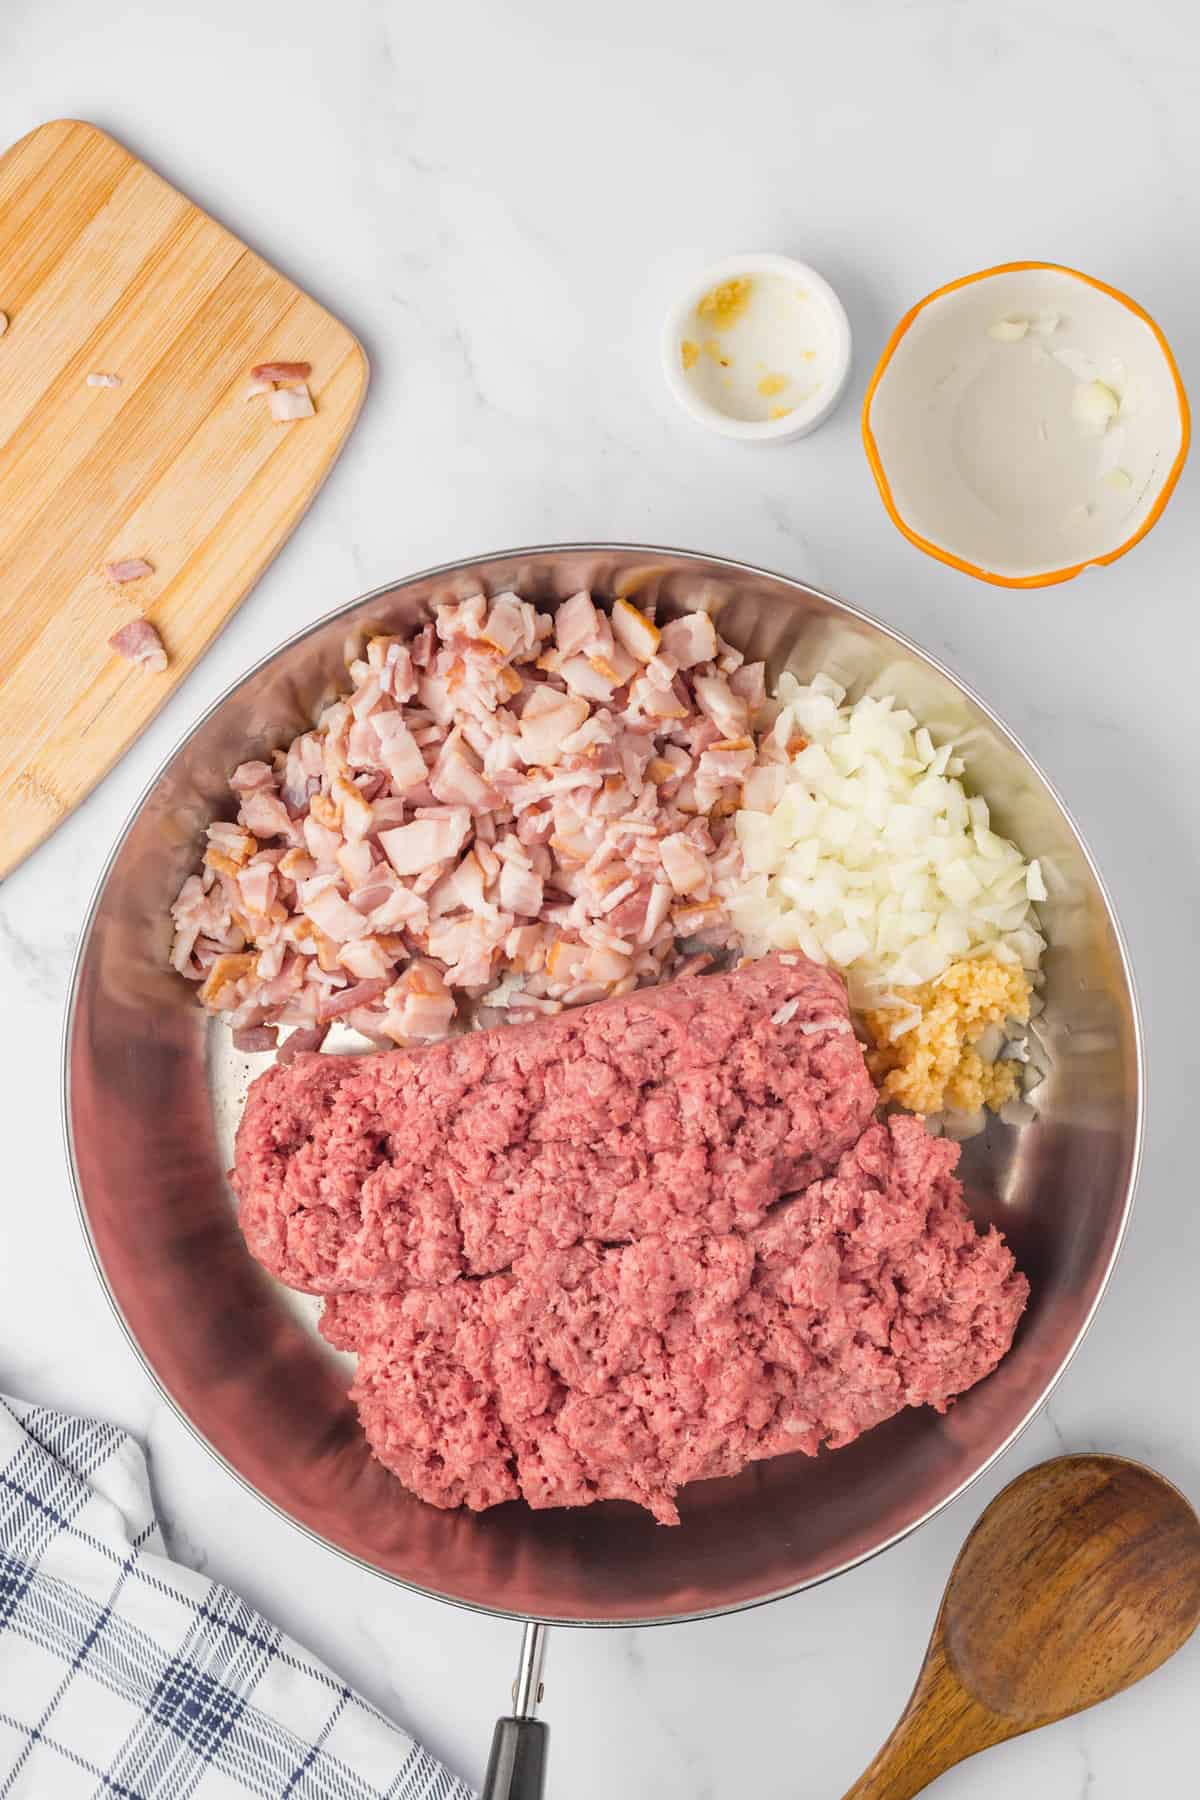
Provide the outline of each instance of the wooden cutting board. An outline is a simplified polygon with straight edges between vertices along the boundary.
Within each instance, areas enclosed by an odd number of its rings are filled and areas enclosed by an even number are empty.
[[[86,123],[61,119],[38,128],[0,157],[0,309],[10,321],[0,341],[0,877],[46,837],[125,751],[205,650],[291,532],[330,469],[357,416],[369,377],[363,348],[343,325],[102,131]],[[311,362],[315,417],[276,423],[264,398],[244,400],[250,366],[271,359]],[[126,620],[145,615],[160,633],[171,659],[164,674],[151,674],[116,657],[107,640]],[[105,572],[106,563],[142,557],[154,574],[119,586]],[[120,387],[90,387],[89,372],[116,373]]]

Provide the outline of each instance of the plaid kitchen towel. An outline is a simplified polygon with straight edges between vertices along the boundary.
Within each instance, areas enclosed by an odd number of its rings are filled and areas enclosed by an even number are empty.
[[[19,1796],[45,1800],[246,1800],[471,1800],[467,1786],[229,1589],[169,1560],[153,1513],[144,1457],[134,1440],[112,1426],[0,1399],[0,1800]]]

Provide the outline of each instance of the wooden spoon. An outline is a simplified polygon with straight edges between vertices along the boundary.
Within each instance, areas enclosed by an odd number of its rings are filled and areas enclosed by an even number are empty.
[[[1049,1460],[1020,1476],[991,1503],[972,1530],[952,1570],[916,1688],[894,1732],[844,1800],[910,1800],[945,1770],[983,1749],[1094,1705],[1150,1674],[1184,1644],[1200,1620],[1200,1520],[1182,1494],[1156,1472],[1120,1457],[1086,1454]]]

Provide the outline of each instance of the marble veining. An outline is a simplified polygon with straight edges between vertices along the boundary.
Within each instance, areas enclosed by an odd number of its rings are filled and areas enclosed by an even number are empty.
[[[296,628],[364,588],[445,558],[532,541],[633,537],[744,557],[833,588],[910,634],[984,692],[1063,790],[1111,885],[1131,942],[1147,1029],[1153,1107],[1138,1212],[1108,1299],[1053,1401],[993,1473],[914,1538],[833,1584],[751,1614],[646,1632],[555,1632],[546,1669],[553,1794],[577,1800],[835,1800],[874,1752],[906,1698],[953,1555],[982,1504],[1024,1465],[1064,1450],[1103,1447],[1145,1458],[1200,1498],[1200,1432],[1193,1403],[1200,1217],[1194,1201],[1195,923],[1200,907],[1195,700],[1200,513],[1194,467],[1146,544],[1114,568],[1042,594],[1000,596],[921,557],[898,537],[878,504],[858,441],[856,411],[889,325],[922,293],[957,274],[1019,256],[1054,258],[1105,277],[1149,306],[1171,337],[1186,378],[1200,368],[1200,243],[1192,217],[1200,172],[1200,42],[1190,0],[1067,0],[994,9],[948,0],[702,9],[674,0],[615,0],[590,14],[542,0],[417,9],[379,0],[253,0],[205,9],[9,0],[0,16],[0,137],[9,142],[44,118],[74,113],[112,129],[334,308],[364,338],[374,377],[359,429],[307,520],[229,627],[137,745],[75,816],[0,889],[0,994],[8,1172],[0,1279],[0,1383],[16,1392],[118,1419],[147,1444],[156,1498],[175,1554],[234,1585],[476,1781],[512,1676],[518,1628],[412,1596],[348,1565],[283,1525],[210,1459],[144,1377],[97,1286],[74,1216],[58,1133],[58,1045],[70,963],[88,895],[121,823],[169,746],[229,681]],[[779,249],[813,262],[843,293],[855,334],[855,375],[839,413],[809,440],[753,450],[703,435],[673,408],[656,368],[661,312],[693,269],[738,248]],[[1112,1800],[1192,1790],[1198,1645],[1103,1709],[1008,1745],[945,1778],[938,1800]]]

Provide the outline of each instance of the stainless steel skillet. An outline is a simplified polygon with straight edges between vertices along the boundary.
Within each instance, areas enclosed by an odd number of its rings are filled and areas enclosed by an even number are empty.
[[[1129,1215],[1140,1144],[1144,1089],[1140,1035],[1128,961],[1104,886],[1064,807],[1027,755],[987,708],[936,662],[850,606],[786,578],[726,560],[643,546],[580,545],[521,550],[444,566],[368,594],[285,643],[210,708],[163,765],[120,836],[89,910],[73,977],[65,1040],[64,1112],[79,1206],[99,1275],[145,1367],[196,1434],[237,1478],[299,1528],[377,1573],[461,1605],[540,1622],[624,1626],[700,1617],[761,1603],[831,1577],[884,1548],[934,1514],[998,1457],[1046,1398],[1074,1352],[1104,1291]],[[964,1148],[963,1171],[976,1219],[1002,1226],[1034,1288],[1029,1312],[1010,1357],[944,1418],[911,1412],[832,1456],[782,1458],[684,1492],[682,1527],[668,1532],[624,1504],[539,1514],[513,1504],[481,1516],[440,1513],[414,1500],[369,1457],[346,1398],[346,1369],[314,1332],[316,1304],[282,1290],[249,1260],[236,1229],[226,1179],[231,1131],[252,1069],[167,968],[168,905],[194,861],[206,821],[228,808],[226,777],[236,763],[287,742],[342,683],[346,647],[376,629],[406,629],[437,602],[480,586],[514,588],[548,606],[586,585],[602,595],[653,594],[667,614],[701,604],[719,611],[722,633],[777,671],[829,669],[853,691],[889,692],[963,747],[972,786],[987,797],[999,827],[1044,862],[1050,880],[1045,1035],[1054,1060],[1036,1122],[1017,1132],[997,1121]]]

